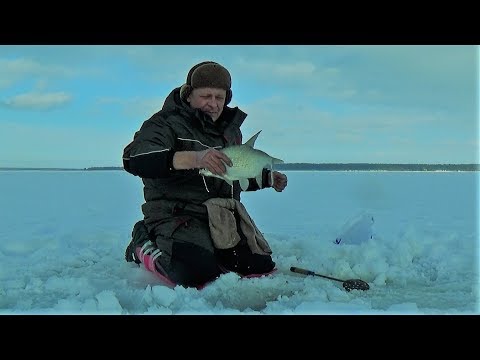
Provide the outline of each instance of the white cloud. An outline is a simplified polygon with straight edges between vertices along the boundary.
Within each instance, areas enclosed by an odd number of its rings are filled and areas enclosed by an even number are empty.
[[[307,61],[289,62],[280,63],[278,62],[273,63],[269,61],[248,61],[244,58],[238,62],[238,66],[244,71],[246,70],[261,77],[269,76],[268,77],[272,76],[276,79],[280,78],[285,79],[304,79],[314,74],[316,67],[313,63]]]
[[[121,113],[130,119],[136,120],[140,123],[149,118],[155,113],[159,111],[162,107],[168,94],[155,97],[135,97],[126,99],[118,97],[103,97],[97,98],[96,106],[114,105],[121,110]]]
[[[10,98],[3,101],[3,105],[9,107],[19,109],[42,110],[49,110],[57,107],[62,106],[71,101],[72,96],[64,92],[46,93],[33,93],[26,93],[15,96]]]
[[[31,76],[38,77],[45,77],[58,76],[67,77],[72,76],[77,72],[69,67],[58,65],[47,65],[37,61],[28,58],[6,59],[0,58],[0,87],[5,88],[12,85],[18,81]]]

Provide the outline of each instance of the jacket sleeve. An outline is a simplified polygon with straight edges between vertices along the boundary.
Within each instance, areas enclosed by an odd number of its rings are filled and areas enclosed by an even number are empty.
[[[262,171],[262,184],[257,184],[257,182],[255,178],[249,178],[249,187],[244,191],[248,192],[251,191],[255,191],[270,187],[272,187],[268,185],[268,179],[270,175],[271,170],[264,168]],[[235,181],[234,183],[233,198],[240,201],[241,193],[242,191],[238,182],[239,181]]]
[[[256,179],[254,178],[249,178],[249,184],[248,188],[244,191],[255,191],[270,187],[271,187],[268,183],[269,176],[271,171],[269,169],[265,168],[262,171],[262,183],[258,184]],[[239,192],[241,191],[240,186],[237,186]]]
[[[254,191],[269,187],[268,181],[270,174],[270,170],[266,168],[265,167],[262,171],[262,182],[261,184],[257,184],[257,182],[255,178],[250,178],[249,181],[249,186],[246,191]]]
[[[143,123],[142,127],[135,133],[132,141],[124,148],[123,155],[123,168],[128,172],[136,176],[143,178],[160,178],[169,176],[172,170],[172,162],[174,153],[175,135],[173,131],[166,122],[158,119],[151,118]]]

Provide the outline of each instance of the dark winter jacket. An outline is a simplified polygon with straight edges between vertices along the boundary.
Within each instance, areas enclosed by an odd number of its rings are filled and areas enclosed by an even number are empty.
[[[241,191],[238,181],[234,182],[233,190],[227,182],[215,177],[202,177],[199,173],[199,169],[187,170],[174,170],[172,166],[173,154],[178,151],[199,151],[211,147],[221,148],[231,145],[242,143],[242,134],[240,128],[247,115],[237,107],[233,108],[225,107],[220,118],[215,122],[206,114],[199,110],[191,108],[188,103],[180,99],[179,92],[180,88],[176,88],[168,95],[161,110],[148,119],[135,134],[132,142],[125,147],[123,155],[123,163],[125,171],[142,178],[144,185],[144,194],[145,202],[142,206],[145,223],[150,233],[171,236],[179,225],[193,218],[203,222],[208,226],[207,208],[203,203],[210,198],[233,198],[239,201]],[[247,191],[254,191],[267,186],[268,170],[264,169],[262,184],[257,184],[256,179],[249,179],[250,185]],[[192,234],[193,237],[201,234]]]

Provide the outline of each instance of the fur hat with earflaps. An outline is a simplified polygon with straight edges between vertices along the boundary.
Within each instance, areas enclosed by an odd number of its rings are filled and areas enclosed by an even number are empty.
[[[231,76],[227,69],[218,63],[211,61],[205,61],[193,66],[190,70],[187,76],[186,83],[180,87],[180,97],[184,100],[186,100],[194,88],[199,88],[206,87],[223,89],[227,91],[225,102],[225,106],[230,102],[232,97],[231,84]]]

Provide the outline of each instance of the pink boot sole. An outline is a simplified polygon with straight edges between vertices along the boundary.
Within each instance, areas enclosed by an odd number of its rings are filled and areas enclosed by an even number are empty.
[[[141,253],[141,248],[137,246],[136,250],[136,254],[138,259],[141,259],[144,266],[146,270],[152,272],[161,280],[162,284],[168,286],[169,288],[173,288],[177,285],[176,284],[164,275],[159,272],[156,267],[152,256],[150,255],[145,255]]]

